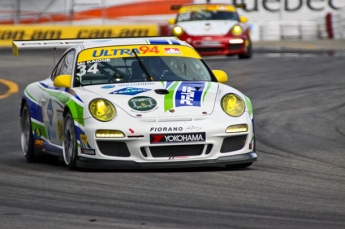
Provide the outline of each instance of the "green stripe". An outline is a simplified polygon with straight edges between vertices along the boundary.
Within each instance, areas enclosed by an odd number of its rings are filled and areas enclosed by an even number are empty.
[[[250,100],[247,96],[245,96],[246,102],[250,116],[254,115],[253,114],[253,111],[252,104]]]
[[[174,96],[175,92],[174,94],[176,88],[179,84],[179,82],[175,82],[173,83],[172,83],[168,89],[169,92],[166,96],[165,94],[164,101],[164,110],[165,112],[170,109],[174,107]]]
[[[66,104],[69,108],[71,112],[72,116],[76,122],[80,123],[83,127],[84,125],[84,121],[83,112],[84,108],[85,107],[81,106],[73,100],[69,100]]]
[[[31,100],[35,101],[37,103],[39,102],[29,93],[27,89],[25,89],[25,93],[29,96]]]
[[[47,90],[43,88],[40,88],[51,96],[55,98],[59,101],[64,105],[68,106],[69,110],[70,109],[72,116],[76,122],[80,123],[83,127],[84,125],[84,119],[83,114],[84,107],[80,105],[76,102],[73,100],[73,96],[69,96],[69,94],[66,95],[63,91],[57,91],[59,92]]]
[[[211,85],[211,82],[208,82],[207,85],[206,90],[205,88],[204,93],[202,99],[202,103],[204,103],[204,100],[207,93]]]

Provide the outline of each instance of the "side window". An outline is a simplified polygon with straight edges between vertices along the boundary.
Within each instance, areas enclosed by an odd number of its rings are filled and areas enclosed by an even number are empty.
[[[68,75],[72,75],[72,72],[74,64],[75,51],[73,50],[66,54],[66,55],[62,63],[61,69],[59,74],[62,75],[60,74]]]
[[[55,77],[62,74],[68,74],[72,75],[73,63],[75,54],[75,50],[73,50],[69,52],[62,57],[59,62],[56,66],[51,75],[51,79],[54,80]]]
[[[51,79],[54,80],[57,75],[59,75],[61,68],[61,66],[64,60],[65,56],[62,58],[61,58],[59,62],[56,66],[51,75]]]

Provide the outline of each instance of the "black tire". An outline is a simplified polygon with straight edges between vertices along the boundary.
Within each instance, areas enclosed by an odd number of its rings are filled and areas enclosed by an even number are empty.
[[[247,59],[251,58],[253,53],[252,44],[251,40],[249,40],[249,45],[247,49],[247,52],[245,53],[239,54],[238,57],[240,59]]]
[[[35,155],[35,151],[33,141],[33,134],[32,130],[31,119],[30,110],[27,104],[28,103],[25,103],[22,109],[21,120],[20,124],[21,128],[21,144],[22,150],[27,161],[31,163],[33,162],[37,162],[37,156]]]
[[[238,164],[229,165],[225,165],[227,168],[232,169],[241,169],[246,168],[252,165],[252,162],[248,163]]]
[[[74,122],[73,118],[70,112],[67,112],[66,116],[64,117],[63,134],[63,158],[65,162],[65,163],[69,168],[73,170],[76,169],[77,149],[77,141],[75,129]]]

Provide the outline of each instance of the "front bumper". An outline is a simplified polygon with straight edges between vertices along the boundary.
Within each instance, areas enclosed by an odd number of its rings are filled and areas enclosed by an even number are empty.
[[[189,161],[160,162],[137,162],[133,161],[113,160],[107,160],[95,159],[79,156],[76,163],[77,167],[83,168],[108,169],[127,169],[162,168],[183,168],[194,167],[217,166],[232,165],[249,163],[253,162],[257,160],[257,156],[255,152],[251,152],[243,154],[226,156],[224,156],[215,159],[195,160]]]
[[[200,55],[204,56],[215,55],[233,55],[244,54],[247,52],[246,39],[241,37],[232,37],[214,36],[210,37],[196,36],[189,36],[185,38],[182,39],[186,41],[191,45],[198,51]],[[241,40],[244,42],[240,43],[230,43],[230,40],[234,41],[238,42],[237,41]]]

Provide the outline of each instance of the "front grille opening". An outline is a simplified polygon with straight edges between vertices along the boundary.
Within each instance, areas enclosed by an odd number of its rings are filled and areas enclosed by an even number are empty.
[[[211,145],[210,143],[208,146],[207,144],[207,148],[205,153],[206,155],[210,153],[213,147],[212,143]]]
[[[222,48],[214,47],[207,47],[203,48],[197,48],[195,49],[199,52],[221,52],[222,50]]]
[[[221,153],[225,153],[235,151],[242,149],[245,145],[247,137],[247,135],[239,135],[241,136],[236,136],[228,137],[224,139],[220,150]]]
[[[141,147],[140,150],[143,156],[146,157],[147,157],[147,155],[146,151],[144,147]]]
[[[97,141],[97,144],[99,149],[101,153],[108,156],[125,157],[130,157],[130,153],[127,146],[125,142],[111,141]]]
[[[232,44],[230,45],[229,46],[229,50],[237,50],[241,48],[242,46],[242,44]]]
[[[168,157],[187,156],[196,156],[201,155],[205,146],[205,145],[201,144],[203,145],[188,145],[168,146],[161,146],[151,147],[149,148],[151,152],[152,157],[158,158],[161,157]]]

